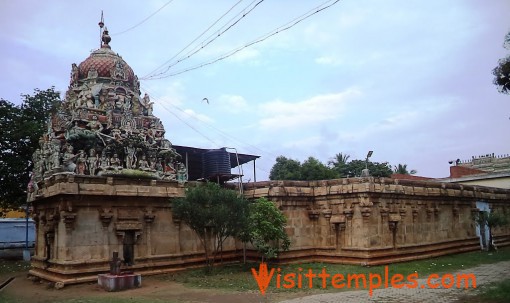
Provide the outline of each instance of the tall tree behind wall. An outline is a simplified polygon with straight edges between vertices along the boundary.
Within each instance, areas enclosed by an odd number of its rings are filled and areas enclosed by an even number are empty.
[[[499,60],[498,65],[494,68],[492,72],[495,77],[493,82],[498,88],[499,92],[506,94],[510,94],[510,55],[507,56]],[[503,47],[510,51],[510,31],[505,37]]]
[[[4,99],[0,99],[0,207],[4,209],[17,208],[26,202],[26,190],[30,177],[30,172],[33,166],[32,159],[33,152],[38,148],[40,138],[46,131],[48,119],[53,111],[57,109],[61,101],[59,93],[53,87],[43,91],[36,88],[33,95],[22,95],[23,99],[22,104],[18,106]]]

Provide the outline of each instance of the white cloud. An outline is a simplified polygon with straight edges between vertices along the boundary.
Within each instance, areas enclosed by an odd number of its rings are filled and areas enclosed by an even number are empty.
[[[319,145],[323,142],[323,138],[320,136],[310,136],[308,137],[307,137],[295,140],[288,141],[283,143],[281,147],[288,148],[301,148],[304,146],[309,146],[313,147]]]
[[[248,104],[244,97],[239,95],[230,95],[227,94],[219,96],[219,100],[220,106],[227,111],[234,113],[238,113],[244,111],[248,109]]]
[[[339,65],[342,63],[341,60],[333,56],[322,56],[317,58],[316,57],[315,61],[317,64],[326,65],[332,65],[334,66]]]
[[[361,124],[357,126],[354,130],[342,131],[338,136],[340,140],[351,141],[366,141],[368,137],[380,136],[382,134],[395,137],[404,132],[409,131],[418,134],[422,134],[425,123],[428,128],[434,123],[434,119],[449,114],[459,102],[458,98],[450,97],[436,97],[436,99],[427,98],[415,101],[412,109],[408,106],[403,106],[398,110],[393,109],[391,112],[378,111],[380,118],[370,123],[370,117],[361,117]]]
[[[184,84],[180,81],[173,81],[169,84],[148,86],[144,80],[141,84],[142,98],[145,92],[146,92],[155,103],[162,103],[166,105],[175,106],[179,106],[183,104],[183,96],[185,92],[185,88]]]
[[[183,111],[185,115],[186,116],[197,120],[208,123],[213,123],[214,121],[213,119],[206,115],[197,113],[194,110],[190,109],[186,109]]]
[[[254,60],[260,57],[260,52],[256,49],[252,47],[253,48],[246,48],[234,54],[233,56],[229,57],[229,60],[235,62],[245,62],[247,61],[254,62],[257,60]]]
[[[264,129],[276,129],[274,130],[297,128],[303,128],[321,122],[337,118],[344,111],[345,103],[358,96],[362,93],[355,89],[349,89],[341,93],[320,95],[298,102],[289,102],[278,100],[266,103],[260,106],[260,112],[265,116],[260,121],[260,126]]]
[[[334,39],[335,41],[334,36],[332,32],[327,32],[329,31],[324,30],[324,26],[320,26],[316,23],[310,23],[312,24],[308,25],[304,31],[305,40],[311,45],[317,46],[322,45],[327,45],[331,43]]]

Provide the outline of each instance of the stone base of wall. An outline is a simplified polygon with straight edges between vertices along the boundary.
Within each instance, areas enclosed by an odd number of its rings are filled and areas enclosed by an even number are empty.
[[[293,250],[283,253],[278,260],[272,261],[279,264],[291,264],[313,262],[367,266],[383,265],[401,262],[405,262],[436,257],[446,255],[480,250],[479,238],[475,238],[468,240],[462,240],[418,245],[396,249],[391,248],[385,249],[346,249],[343,253],[334,252],[334,249],[317,249]],[[32,260],[32,268],[28,274],[48,281],[57,282],[67,285],[80,283],[95,282],[99,274],[103,274],[109,271],[109,260],[96,264],[62,265],[60,271],[53,262],[52,267],[45,267],[43,261]],[[185,262],[177,262],[171,258],[159,257],[151,261],[137,260],[135,265],[123,268],[127,270],[132,271],[143,276],[166,274],[192,269],[203,268],[205,261],[204,257],[188,258]],[[223,256],[223,264],[231,264],[243,262],[242,250],[235,252],[225,252]],[[510,235],[495,238],[496,247],[510,246]],[[253,250],[246,250],[247,262],[260,262],[260,256]],[[218,258],[216,263],[220,264]]]

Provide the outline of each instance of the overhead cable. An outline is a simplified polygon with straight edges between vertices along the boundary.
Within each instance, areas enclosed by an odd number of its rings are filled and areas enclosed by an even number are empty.
[[[228,14],[240,3],[244,0],[240,0],[236,3],[226,12],[215,21],[205,30],[198,36],[182,49],[171,58],[161,65],[146,75],[149,75],[153,73],[154,73],[159,69],[166,66],[168,64],[188,48],[195,42],[199,39],[206,33],[215,25]],[[248,8],[252,3],[256,1],[256,0],[253,1],[253,2],[248,5]],[[231,21],[230,19],[229,22]]]
[[[171,111],[165,106],[163,102],[158,102],[157,104],[161,105],[163,108],[179,120],[185,124],[197,133],[212,143],[216,147],[220,147],[220,144],[216,143],[215,141],[211,139],[207,136],[191,125],[182,119],[176,114]],[[149,93],[149,95],[154,96],[154,94],[144,87],[142,87],[143,90]],[[151,97],[152,99],[157,100],[159,99],[157,98]]]
[[[194,119],[219,133],[222,136],[229,141],[235,141],[246,147],[250,147],[251,149],[259,151],[259,152],[276,158],[277,156],[267,151],[263,150],[256,146],[249,143],[243,141],[223,131],[204,120],[196,116],[190,114],[181,108],[176,105],[172,104],[167,104],[169,105],[182,113],[187,116]],[[179,118],[177,118],[181,121],[208,140],[218,146],[214,141],[206,136],[200,132],[195,128],[183,120]],[[172,115],[176,116],[176,114],[172,112],[167,108],[166,108],[161,101],[157,103],[162,105],[164,109],[171,113]],[[143,90],[148,92],[152,97],[152,93],[148,90],[146,86],[142,86]]]
[[[143,77],[140,79],[147,79],[161,75],[165,74],[170,68],[183,61],[188,59],[202,50],[225,33],[231,29],[256,8],[256,7],[265,0],[260,0],[246,12],[242,13],[242,15],[236,20],[233,23],[224,25],[222,28],[227,27],[221,31],[217,34],[212,35],[207,38],[199,45],[182,57],[174,62],[168,65],[165,70],[156,74],[150,75],[165,65],[176,57],[176,55],[159,67],[154,71]],[[252,4],[258,0],[254,0],[254,1],[250,3],[248,7],[252,5]],[[241,13],[237,14],[240,15]]]
[[[117,33],[111,34],[109,35],[113,36],[116,35],[120,35],[129,31],[139,26],[148,20],[155,15],[164,8],[172,2],[175,0],[170,0],[153,13],[138,23],[131,27],[123,31]]]
[[[207,140],[212,143],[215,148],[219,148],[222,146],[210,138],[188,123],[164,105],[164,104],[161,100],[161,98],[155,97],[154,93],[148,89],[144,86],[141,86],[142,90],[148,92],[151,97],[154,101],[158,101],[157,104],[161,105],[163,109],[169,113],[194,131],[198,134],[203,137]],[[242,142],[234,137],[229,135],[218,129],[209,124],[210,128],[211,127],[215,129],[219,132],[224,134],[232,139],[241,143],[252,147],[260,151],[264,154],[270,155],[277,159],[277,157],[268,152],[264,151],[257,147],[247,143]],[[206,124],[208,124],[204,121],[195,116],[191,115],[175,105],[169,104],[171,106],[176,108],[188,116],[196,119],[196,120]],[[270,173],[267,169],[263,168],[259,165],[255,168],[270,175]]]
[[[332,6],[341,0],[336,0],[332,3],[326,6],[323,5],[334,0],[329,0],[300,16],[270,32],[242,46],[232,50],[210,61],[199,64],[192,67],[188,68],[169,74],[164,74],[170,69],[170,65],[165,71],[165,72],[141,79],[146,80],[154,80],[166,78],[174,76],[210,65],[225,59],[232,56],[246,48],[264,41],[275,35],[276,35],[293,27],[304,20],[309,18],[314,15]]]

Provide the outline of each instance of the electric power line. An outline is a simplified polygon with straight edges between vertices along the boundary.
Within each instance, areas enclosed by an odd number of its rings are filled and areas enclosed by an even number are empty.
[[[172,2],[175,0],[170,0],[157,10],[153,13],[138,23],[131,27],[123,31],[117,33],[111,34],[112,36],[117,35],[117,36],[127,32],[137,27],[142,24],[148,20]]]
[[[181,108],[172,104],[168,104],[173,107],[187,116],[194,119],[219,133],[222,136],[227,140],[234,141],[243,145],[251,148],[260,152],[260,153],[268,155],[272,157],[276,158],[277,156],[267,151],[263,150],[256,146],[245,142],[225,132],[205,121],[195,116],[190,114]],[[198,133],[211,142],[213,142],[216,146],[220,146],[211,139],[206,136],[200,132],[195,128],[183,120],[177,118],[184,123]],[[163,106],[163,102],[160,100],[159,104],[162,104],[163,108],[168,111],[173,115],[177,116],[167,108]],[[152,95],[152,93],[143,85],[142,89],[148,92]]]
[[[175,58],[178,55],[176,55],[159,67],[154,70],[154,71],[143,77],[140,79],[145,79],[158,76],[158,75],[162,75],[168,71],[172,67],[196,54],[209,45],[237,24],[251,12],[261,3],[265,0],[259,0],[256,4],[231,24],[225,29],[223,29],[228,23],[236,17],[242,13],[240,13],[230,20],[222,27],[220,28],[221,32],[211,35],[201,42],[201,44],[196,47],[185,55],[173,63],[169,64],[165,70],[152,76],[150,75]],[[243,11],[252,5],[257,0],[253,0]],[[207,41],[211,36],[215,36],[214,37]],[[196,38],[192,43],[197,40]],[[180,50],[179,54],[182,52]]]
[[[148,89],[144,86],[142,89],[151,95],[151,99],[158,102],[162,107],[165,110],[194,131],[198,134],[206,139],[212,143],[216,148],[220,148],[222,146],[216,142],[182,119],[178,115],[167,108],[161,100],[161,98],[154,97],[154,94]],[[219,132],[225,134],[224,137],[228,139],[227,136],[242,144],[250,146],[260,151],[264,154],[270,155],[276,158],[277,157],[272,154],[252,145],[241,141],[232,136],[231,136],[216,128],[211,125],[208,125],[213,128]],[[188,116],[196,119],[198,121],[207,124],[206,122],[193,116],[176,106],[171,104],[168,104],[176,108]],[[259,163],[259,166],[255,166],[255,168],[269,175],[270,173],[266,168],[262,168]]]
[[[318,6],[304,14],[283,25],[272,31],[244,45],[222,55],[213,60],[188,68],[170,74],[162,75],[169,70],[170,66],[162,73],[148,77],[142,79],[145,80],[155,80],[162,79],[174,76],[197,69],[210,65],[225,59],[232,56],[246,48],[264,41],[275,35],[276,35],[293,27],[304,20],[309,18],[314,15],[332,6],[341,0],[336,0],[332,3],[326,6],[320,7],[334,0],[329,0]],[[312,13],[309,13],[314,10],[316,10]]]
[[[198,36],[194,39],[187,45],[177,53],[174,56],[152,71],[145,76],[143,77],[146,77],[151,74],[156,72],[159,69],[165,66],[169,63],[188,48],[189,47],[206,33],[215,25],[229,13],[240,3],[244,0],[240,0],[236,3],[226,12],[215,21],[205,30]],[[253,2],[248,5],[248,8],[252,3],[256,1],[256,0],[253,1]],[[228,21],[229,23],[232,19]],[[207,40],[210,36],[206,38]]]
[[[219,147],[221,146],[213,140],[208,137],[204,134],[188,123],[182,119],[176,114],[171,111],[165,106],[163,102],[158,102],[159,106],[160,105],[167,111],[179,120],[185,124],[197,133],[212,143],[213,143],[214,146]],[[147,92],[150,93],[151,96],[154,96],[155,95],[144,87],[142,89]],[[158,100],[158,98],[151,97],[153,98],[153,99]]]

